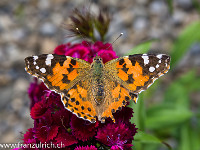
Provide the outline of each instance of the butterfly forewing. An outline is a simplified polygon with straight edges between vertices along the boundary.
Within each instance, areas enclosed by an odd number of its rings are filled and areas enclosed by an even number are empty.
[[[112,60],[105,64],[106,71],[107,71],[112,80],[116,80],[119,83],[124,87],[129,90],[129,94],[131,95],[140,93],[142,90],[146,90],[153,82],[168,71],[170,67],[170,57],[166,55],[162,54],[157,55],[149,54],[136,54],[138,55],[133,55],[117,58],[119,59]],[[136,103],[136,98],[135,101]]]
[[[81,78],[87,74],[88,74],[88,70],[90,69],[90,64],[87,62],[83,60],[67,56],[50,54],[42,54],[44,55],[28,57],[25,60],[25,66],[26,64],[25,70],[32,75],[37,77],[42,80],[46,84],[49,89],[54,90],[59,93],[62,93],[78,82]]]

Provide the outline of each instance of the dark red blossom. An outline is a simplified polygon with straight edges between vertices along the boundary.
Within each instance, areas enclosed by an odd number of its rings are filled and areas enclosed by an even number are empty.
[[[98,122],[94,123],[90,123],[90,122],[77,117],[74,114],[71,119],[70,126],[71,124],[72,133],[76,138],[80,140],[85,141],[89,140],[89,138],[93,137],[96,133],[97,128],[95,127],[98,127]]]
[[[44,116],[48,110],[49,106],[48,108],[49,105],[45,102],[47,101],[44,100],[40,101],[33,106],[30,113],[32,118],[34,119],[38,119]]]
[[[78,143],[79,142],[75,139],[76,138],[63,130],[60,130],[57,137],[55,139],[57,144],[63,144],[62,147],[64,146],[65,147]]]
[[[103,60],[104,64],[105,63],[110,60],[117,58],[115,51],[113,51],[112,46],[110,43],[103,44],[101,41],[98,41],[93,44],[90,43],[86,41],[82,41],[84,42],[72,45],[69,44],[61,45],[55,48],[54,53],[56,54],[70,56],[82,59],[87,61],[91,63],[92,63],[93,59],[96,55],[100,56]]]
[[[72,115],[72,113],[65,109],[62,109],[57,111],[53,114],[52,115],[54,123],[58,125],[59,126],[66,128],[67,128],[71,125],[69,125],[70,119]]]
[[[37,128],[36,131],[36,132],[35,136],[43,143],[51,140],[57,136],[58,132],[59,126],[53,125],[51,126],[45,125],[42,123],[40,123]]]
[[[31,109],[34,105],[36,103],[40,101],[42,96],[44,95],[44,91],[49,90],[44,84],[42,81],[39,85],[38,82],[38,81],[35,77],[35,81],[32,83],[31,83],[29,88],[28,91],[29,96],[31,100],[31,104],[30,107]]]
[[[122,110],[118,111],[120,110],[116,111],[116,113],[113,113],[114,119],[115,117],[116,122],[124,122],[129,123],[131,118],[132,116],[133,118],[133,109],[127,106],[126,107],[122,107]]]
[[[96,150],[98,149],[94,146],[92,145],[90,146],[79,146],[74,149],[75,150]]]
[[[132,146],[131,143],[131,142],[136,131],[136,128],[133,130],[129,128],[129,126],[122,122],[118,122],[120,123],[110,123],[101,128],[98,129],[97,136],[96,135],[97,140],[103,143],[108,146],[112,146],[117,147],[121,149],[122,148],[123,150],[123,147]]]

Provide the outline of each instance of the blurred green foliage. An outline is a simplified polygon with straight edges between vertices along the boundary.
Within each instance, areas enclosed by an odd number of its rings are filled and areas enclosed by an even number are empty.
[[[173,44],[170,56],[171,56],[171,66],[172,68],[165,77],[170,79],[170,80],[167,86],[163,87],[162,82],[160,82],[162,78],[156,81],[147,91],[140,94],[138,102],[136,105],[131,101],[130,105],[134,110],[134,116],[132,119],[138,129],[138,132],[135,137],[133,149],[138,150],[154,150],[162,148],[162,149],[187,150],[200,150],[200,115],[199,106],[194,106],[199,108],[195,111],[191,109],[195,104],[191,101],[190,96],[195,92],[200,92],[200,78],[198,78],[197,72],[196,68],[192,68],[179,76],[175,77],[172,75],[175,68],[178,63],[183,57],[190,48],[193,43],[200,42],[200,21],[193,23],[184,29],[180,34],[177,39]],[[146,53],[151,47],[153,41],[149,41],[142,44],[131,50],[129,54],[142,53]],[[147,104],[149,102],[145,99],[152,99],[156,97],[156,90],[162,87],[162,98],[159,102]],[[173,76],[173,79],[169,78]]]

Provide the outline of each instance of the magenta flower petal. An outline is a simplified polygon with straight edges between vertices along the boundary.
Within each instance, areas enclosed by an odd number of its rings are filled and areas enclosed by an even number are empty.
[[[129,123],[129,122],[131,118],[132,116],[133,118],[133,109],[129,107],[122,107],[122,110],[120,111],[116,111],[116,113],[113,113],[113,115],[116,121],[119,122],[117,121],[124,122]]]
[[[92,145],[90,146],[79,146],[74,149],[75,150],[96,150],[98,149],[94,146]]]
[[[87,61],[91,63],[92,63],[94,57],[97,55],[101,57],[102,57],[104,63],[115,58],[117,58],[115,51],[113,51],[112,45],[109,43],[107,43],[105,44],[100,41],[98,41],[93,44],[89,43],[91,42],[84,41],[81,43],[76,44],[72,45],[68,44],[61,45],[55,48],[54,53],[56,54],[70,56],[82,59]]]
[[[70,126],[69,123],[71,119],[72,113],[65,109],[60,109],[62,110],[57,111],[53,114],[52,115],[54,123],[58,125],[59,126],[66,128]]]
[[[51,140],[57,136],[58,132],[59,126],[54,125],[50,126],[45,125],[42,123],[41,122],[36,130],[36,134],[35,134],[38,139],[43,143],[48,141]]]
[[[31,109],[34,105],[36,103],[40,101],[41,101],[41,96],[44,95],[44,91],[48,90],[47,91],[50,89],[46,89],[48,88],[44,85],[43,81],[41,84],[38,84],[38,81],[35,77],[35,81],[32,83],[31,83],[29,88],[28,91],[29,96],[31,100],[31,103],[30,107]]]
[[[105,144],[105,145],[112,146],[118,146],[119,148],[125,146],[126,144],[130,144],[133,139],[133,137],[135,133],[135,130],[134,132],[125,124],[121,122],[117,123],[112,123],[108,124],[103,127],[98,129],[97,136],[96,135],[97,140]]]
[[[71,123],[69,124],[71,124],[72,134],[78,139],[83,141],[87,141],[89,138],[93,137],[96,133],[96,127],[98,126],[98,122],[94,123],[90,123],[90,122],[79,118],[74,115],[73,115],[71,119]]]
[[[48,105],[46,104],[45,100],[41,101],[40,101],[33,106],[30,113],[32,118],[34,119],[38,119],[44,116],[46,113],[48,109]]]
[[[66,132],[59,132],[57,137],[55,139],[57,144],[63,144],[62,148],[64,145],[64,147],[69,146],[75,144],[79,143],[78,142],[75,138],[75,137]]]
[[[57,46],[54,50],[54,53],[58,55],[64,55],[67,49],[69,48],[71,44],[69,43],[61,45]]]

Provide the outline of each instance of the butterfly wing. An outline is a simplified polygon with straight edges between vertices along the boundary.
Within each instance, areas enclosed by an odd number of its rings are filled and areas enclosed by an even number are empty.
[[[53,90],[59,93],[64,93],[74,85],[80,80],[86,76],[87,76],[88,72],[90,69],[90,64],[86,61],[68,56],[59,55],[51,54],[45,54],[38,56],[34,56],[25,58],[25,70],[30,74],[42,80],[50,90]]]
[[[105,78],[104,82],[105,94],[104,102],[101,105],[97,106],[96,111],[97,112],[99,121],[104,122],[105,122],[105,119],[110,117],[115,123],[115,120],[112,113],[114,113],[118,110],[121,110],[123,106],[125,106],[128,100],[132,98],[132,99],[138,98],[137,97],[137,95],[132,95],[132,97],[129,95],[129,91],[121,85],[116,81],[115,81],[110,78],[105,76],[104,78]]]
[[[162,54],[157,55],[149,54],[135,54],[137,55],[133,55],[117,58],[119,59],[112,60],[106,63],[105,66],[105,70],[107,73],[109,78],[112,78],[112,80],[116,81],[126,89],[128,89],[129,93],[129,95],[135,97],[135,94],[136,95],[142,91],[147,89],[153,82],[161,76],[168,72],[168,71],[170,67],[170,57],[166,55]],[[136,103],[138,98],[134,98],[134,102]]]
[[[62,100],[65,107],[66,108],[72,112],[78,116],[76,117],[82,118],[89,121],[93,123],[96,122],[96,102],[94,101],[94,97],[91,91],[92,91],[90,76],[87,77],[90,77],[82,80],[81,80],[68,91],[67,92],[65,95],[62,95]]]

